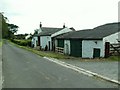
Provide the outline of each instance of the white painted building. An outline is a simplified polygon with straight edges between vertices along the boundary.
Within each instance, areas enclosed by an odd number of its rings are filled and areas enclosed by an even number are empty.
[[[118,25],[120,25],[120,24],[116,23],[111,23],[109,24],[102,25],[93,29],[76,31],[74,32],[68,33],[58,36],[56,42],[57,42],[56,46],[58,47],[60,46],[64,46],[61,48],[64,48],[64,53],[69,55],[74,56],[85,58],[103,57],[107,56],[106,55],[107,50],[106,43],[109,42],[110,44],[114,43],[118,43],[118,34],[120,34],[120,32],[118,32],[118,27],[119,29]],[[64,39],[64,43],[63,41]]]
[[[47,45],[48,50],[53,50],[55,46],[55,42],[56,43],[54,39],[55,37],[61,34],[67,33],[68,32],[75,31],[74,28],[68,28],[64,26],[66,25],[63,25],[63,28],[58,28],[46,27],[42,27],[42,25],[40,21],[40,28],[35,30],[35,32],[36,30],[38,34],[34,36],[33,35],[32,41],[32,45],[35,47],[39,46],[41,47],[39,48],[44,50]]]
[[[64,28],[55,28],[45,27],[41,27],[42,32],[40,33],[39,34],[40,38],[39,36],[40,40],[40,45],[41,49],[45,49],[45,48],[47,44],[48,50],[53,50],[55,46],[53,45],[55,45],[55,41],[54,38],[59,35],[69,32],[74,31],[66,27]]]
[[[48,50],[52,50],[52,49],[51,36],[40,36],[40,41],[41,49],[45,49],[45,48],[47,44]]]
[[[37,47],[38,41],[38,37],[37,36],[33,36],[32,41],[31,39],[32,47],[35,47],[33,48]]]
[[[29,34],[26,36],[25,37],[26,40],[30,38],[32,35]]]

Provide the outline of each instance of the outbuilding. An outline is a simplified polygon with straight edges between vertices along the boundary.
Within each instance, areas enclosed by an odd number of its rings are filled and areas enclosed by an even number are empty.
[[[97,27],[93,29],[82,30],[71,32],[61,35],[57,37],[56,38],[57,45],[55,46],[60,47],[64,49],[64,54],[67,54],[73,56],[85,58],[89,58],[102,57],[107,57],[109,53],[109,44],[115,43],[119,43],[117,42],[119,41],[118,34],[120,34],[120,29],[119,27],[120,23],[111,23],[103,25]]]

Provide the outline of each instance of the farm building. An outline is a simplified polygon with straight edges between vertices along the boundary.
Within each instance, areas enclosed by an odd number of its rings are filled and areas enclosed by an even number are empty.
[[[55,48],[63,48],[64,55],[65,54],[67,54],[73,56],[85,58],[103,57],[107,57],[109,53],[109,44],[115,43],[119,43],[117,42],[119,41],[118,34],[120,34],[120,26],[119,28],[120,23],[111,23],[103,25],[102,25],[95,28],[94,29],[82,30],[71,32],[65,34],[59,35],[61,36],[56,37],[56,43],[57,41],[56,45],[57,47]]]
[[[55,37],[61,34],[73,31],[75,29],[71,28],[64,27],[66,26],[64,25],[63,24],[63,28],[59,28],[47,27],[42,27],[41,23],[40,25],[39,34],[32,38],[34,39],[35,37],[35,42],[32,42],[35,44],[35,48],[37,46],[41,47],[39,48],[45,50],[46,46],[47,48],[47,50],[54,50],[55,46],[55,44],[54,37]],[[37,41],[37,45],[36,43]]]
[[[38,36],[36,35],[35,34],[32,38],[31,43],[32,47],[37,47],[38,43]]]

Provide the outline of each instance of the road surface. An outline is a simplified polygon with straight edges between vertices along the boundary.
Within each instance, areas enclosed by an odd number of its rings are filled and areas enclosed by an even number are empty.
[[[3,88],[117,88],[117,85],[106,81],[91,77],[78,73],[68,68],[66,68],[64,67],[49,61],[33,53],[23,49],[17,47],[5,41],[5,43],[3,46],[3,75],[4,77]]]
[[[0,46],[0,90],[2,89],[2,46]]]

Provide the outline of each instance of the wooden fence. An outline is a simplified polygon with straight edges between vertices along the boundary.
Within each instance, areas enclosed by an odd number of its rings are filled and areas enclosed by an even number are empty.
[[[110,55],[120,55],[120,43],[115,43],[117,44],[110,44]]]
[[[56,46],[55,51],[59,53],[64,54],[64,49],[65,48],[57,47]]]

